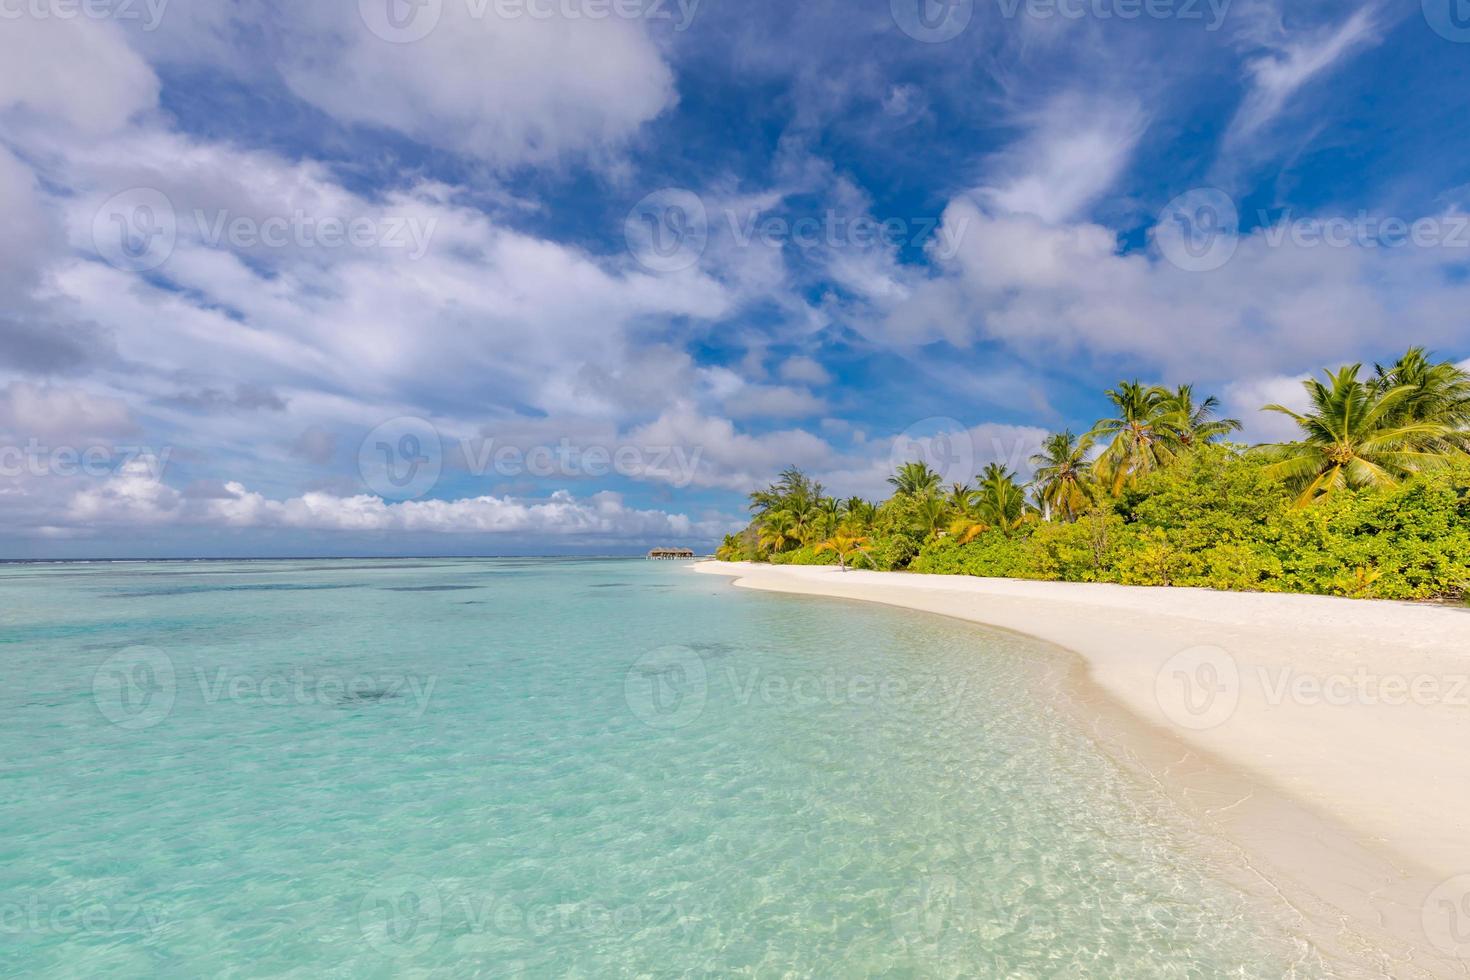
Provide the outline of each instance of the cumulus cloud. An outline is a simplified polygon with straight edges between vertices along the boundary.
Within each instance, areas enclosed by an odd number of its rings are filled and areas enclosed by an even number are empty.
[[[466,152],[503,166],[556,161],[561,156],[619,144],[675,102],[673,75],[641,22],[619,17],[593,17],[497,16],[498,5],[452,1],[415,8],[415,18],[437,18],[425,37],[401,43],[378,36],[359,15],[358,4],[297,4],[286,9],[288,30],[284,39],[283,76],[296,94],[343,120],[392,128],[426,143]]]
[[[121,29],[115,23],[86,16],[7,18],[4,31],[0,31],[0,110],[27,114],[26,122],[65,123],[84,134],[95,135],[117,131],[134,115],[156,105],[161,85],[150,66],[130,48]]]
[[[1432,345],[1452,343],[1460,335],[1463,310],[1470,301],[1470,285],[1461,273],[1470,263],[1464,249],[1307,246],[1262,228],[1240,238],[1231,259],[1218,269],[1190,272],[1155,252],[1125,251],[1112,229],[1086,222],[1052,225],[1028,214],[991,213],[962,198],[946,209],[945,223],[964,221],[967,228],[954,259],[936,264],[938,272],[915,277],[908,297],[886,308],[864,328],[884,340],[915,345],[942,340],[964,347],[981,340],[999,341],[1030,355],[1084,355],[1100,363],[1117,360],[1200,380],[1227,380],[1266,375],[1302,365],[1387,352],[1399,323],[1414,323],[1416,338]]]
[[[202,526],[232,528],[286,528],[300,530],[359,532],[387,531],[480,534],[536,534],[582,539],[646,539],[667,536],[707,540],[733,529],[731,520],[696,520],[684,515],[627,506],[619,494],[605,491],[580,500],[563,490],[536,502],[492,495],[450,500],[431,499],[389,502],[372,495],[341,496],[318,491],[276,501],[231,480],[207,493],[184,493],[161,481],[155,461],[139,458],[124,464],[112,477],[77,491],[69,500],[64,517],[70,524],[94,528],[112,526]]]

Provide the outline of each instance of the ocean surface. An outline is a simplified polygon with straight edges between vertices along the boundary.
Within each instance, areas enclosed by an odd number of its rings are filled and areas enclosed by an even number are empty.
[[[1218,870],[1225,849],[1201,836],[1143,781],[1111,762],[1049,694],[1060,652],[956,622],[862,604],[750,593],[676,563],[510,559],[0,565],[0,974],[8,976],[768,976],[1269,977],[1314,975],[1310,959],[1272,909],[1237,891]]]

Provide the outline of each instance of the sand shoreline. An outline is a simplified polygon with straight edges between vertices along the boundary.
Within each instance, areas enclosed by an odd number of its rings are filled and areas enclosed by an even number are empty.
[[[1470,976],[1470,768],[1460,756],[1470,730],[1470,610],[1327,598],[989,579],[704,562],[695,571],[735,577],[737,585],[761,590],[884,603],[1025,634],[1076,654],[1081,666],[1072,694],[1102,743],[1241,850],[1243,866],[1300,913],[1313,941],[1332,960],[1382,975]]]

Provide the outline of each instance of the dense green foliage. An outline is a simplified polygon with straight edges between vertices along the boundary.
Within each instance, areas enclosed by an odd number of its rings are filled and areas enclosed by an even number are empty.
[[[1240,424],[1215,417],[1215,399],[1196,400],[1188,385],[1171,390],[1130,381],[1107,393],[1117,412],[1080,438],[1067,431],[1046,439],[1030,485],[993,463],[969,485],[941,486],[941,478],[921,462],[904,464],[889,481],[895,494],[881,503],[827,498],[822,487],[793,468],[751,499],[756,518],[745,532],[727,538],[719,557],[787,564],[837,564],[878,569],[1067,581],[1310,593],[1393,599],[1462,599],[1470,589],[1470,458],[1465,451],[1470,423],[1470,375],[1415,348],[1365,381],[1353,365],[1306,383],[1311,411],[1291,414],[1303,432],[1299,443],[1249,448],[1218,442]]]

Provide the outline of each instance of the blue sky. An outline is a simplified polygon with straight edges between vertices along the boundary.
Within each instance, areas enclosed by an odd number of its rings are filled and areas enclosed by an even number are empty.
[[[709,544],[744,521],[744,491],[797,463],[842,495],[880,496],[893,463],[925,455],[959,481],[996,458],[1019,470],[1047,430],[1087,428],[1105,408],[1102,391],[1122,378],[1188,383],[1218,394],[1255,440],[1289,437],[1259,406],[1297,398],[1300,377],[1327,365],[1385,359],[1415,342],[1458,360],[1470,357],[1470,13],[1463,1],[1280,4],[1258,0],[908,0],[784,3],[676,0],[368,0],[342,3],[15,0],[0,6],[0,296],[0,557],[376,554],[625,553],[656,543]]]

